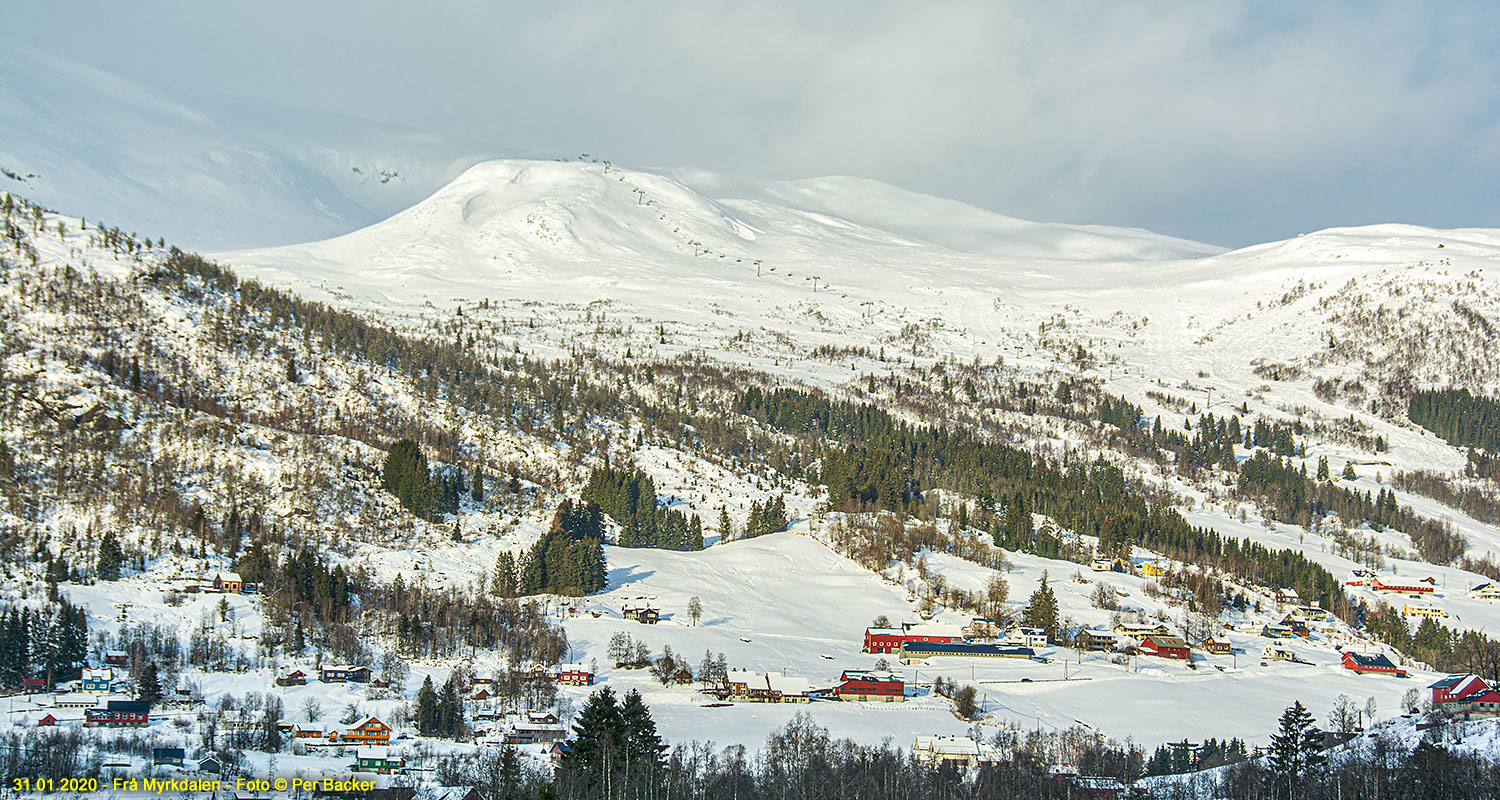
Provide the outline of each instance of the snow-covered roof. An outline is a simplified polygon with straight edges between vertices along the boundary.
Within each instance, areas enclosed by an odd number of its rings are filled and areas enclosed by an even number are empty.
[[[915,623],[904,625],[904,631],[905,635],[920,636],[937,636],[962,637],[962,629],[958,625],[943,623]]]
[[[783,695],[804,695],[811,691],[811,686],[805,678],[794,676],[788,676],[773,672],[766,675],[767,688]]]
[[[888,627],[870,627],[866,629],[866,635],[899,635],[903,632],[901,629]]]
[[[952,736],[917,736],[914,745],[914,750],[931,753],[940,756],[967,756],[978,757],[980,753],[979,743],[972,739]]]
[[[243,580],[237,572],[221,572],[216,574],[216,580],[223,582],[234,582],[243,583]]]
[[[389,756],[389,748],[385,746],[359,746],[356,751],[357,758],[364,759],[372,759],[387,760]]]

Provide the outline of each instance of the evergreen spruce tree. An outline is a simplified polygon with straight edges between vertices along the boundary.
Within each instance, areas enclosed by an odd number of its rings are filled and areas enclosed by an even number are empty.
[[[113,532],[106,532],[99,545],[96,566],[96,574],[100,580],[111,581],[119,579],[123,562],[123,553]]]
[[[438,729],[439,723],[439,700],[430,674],[426,677],[417,697],[415,715],[415,720],[419,733],[429,736],[434,735]]]
[[[1056,641],[1060,622],[1058,604],[1053,591],[1048,583],[1048,575],[1044,572],[1040,586],[1032,595],[1022,615],[1022,621],[1025,626],[1043,629],[1050,641]]]
[[[153,705],[159,701],[163,695],[158,675],[157,667],[154,661],[148,661],[142,672],[138,682],[137,699]]]
[[[718,530],[721,542],[726,542],[733,539],[733,524],[727,511],[727,507],[721,506],[719,513],[718,526]]]
[[[658,733],[654,722],[638,691],[632,688],[625,697],[620,709],[621,726],[623,734],[623,747],[628,779],[632,786],[652,786],[663,765],[663,758],[667,748]]]
[[[1291,800],[1302,797],[1306,780],[1322,762],[1321,742],[1322,734],[1315,725],[1313,715],[1298,701],[1285,710],[1279,721],[1279,731],[1271,736],[1269,762],[1277,782],[1278,796],[1284,796]]]

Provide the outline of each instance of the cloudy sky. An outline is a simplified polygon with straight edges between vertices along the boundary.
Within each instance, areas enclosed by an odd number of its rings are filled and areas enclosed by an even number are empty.
[[[156,2],[4,3],[0,46],[22,45],[83,62],[205,102],[237,104],[270,116],[313,110],[437,132],[460,154],[567,156],[587,152],[635,166],[694,166],[745,177],[791,178],[840,173],[869,177],[1033,220],[1132,225],[1233,247],[1335,225],[1401,221],[1444,227],[1500,225],[1500,10],[1495,3],[817,3],[680,2],[506,4],[486,2]]]

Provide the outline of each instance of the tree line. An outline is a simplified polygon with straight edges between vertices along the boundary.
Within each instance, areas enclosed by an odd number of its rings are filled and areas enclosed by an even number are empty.
[[[702,520],[695,514],[690,516],[675,509],[661,507],[653,479],[642,470],[621,468],[604,465],[593,470],[581,496],[584,502],[596,504],[620,526],[618,542],[621,547],[643,547],[689,551],[701,550],[703,546]]]

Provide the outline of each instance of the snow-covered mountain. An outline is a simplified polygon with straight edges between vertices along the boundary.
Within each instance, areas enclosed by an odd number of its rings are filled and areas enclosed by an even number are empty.
[[[282,244],[326,237],[371,224],[413,203],[472,163],[472,158],[454,160],[455,146],[430,134],[277,109],[277,128],[268,127],[261,109],[227,101],[209,106],[58,56],[15,47],[0,55],[0,188],[87,218],[105,218],[123,228],[200,249]]]

